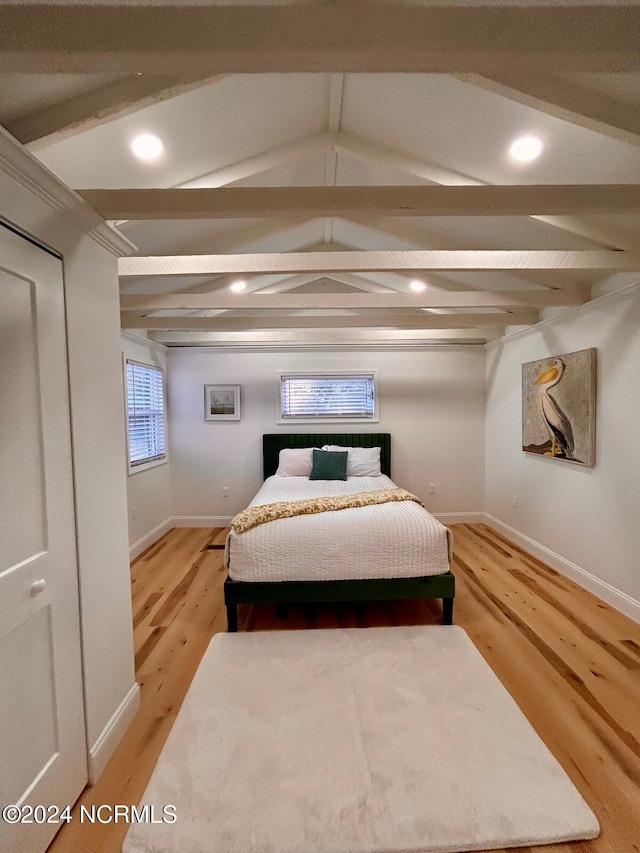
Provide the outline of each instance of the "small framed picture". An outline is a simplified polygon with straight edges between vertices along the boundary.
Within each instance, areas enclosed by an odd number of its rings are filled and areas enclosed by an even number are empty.
[[[205,421],[225,421],[240,420],[240,385],[204,385],[204,417]]]

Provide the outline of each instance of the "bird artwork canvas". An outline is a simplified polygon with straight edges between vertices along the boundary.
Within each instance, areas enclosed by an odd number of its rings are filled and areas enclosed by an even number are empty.
[[[522,448],[524,452],[591,467],[595,466],[595,403],[596,381],[596,348],[591,348],[579,351],[522,364]]]

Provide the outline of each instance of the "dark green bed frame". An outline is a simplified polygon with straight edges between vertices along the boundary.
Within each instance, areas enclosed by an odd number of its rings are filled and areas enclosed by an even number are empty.
[[[224,593],[229,632],[237,632],[237,605],[243,603],[273,603],[277,605],[292,603],[331,602],[357,602],[371,600],[425,599],[442,598],[443,624],[453,624],[453,602],[455,594],[455,579],[451,572],[439,575],[420,577],[348,580],[251,582],[235,581],[229,577],[225,580]],[[263,435],[263,471],[265,479],[276,472],[280,450],[287,448],[321,447],[326,444],[356,447],[381,447],[381,472],[389,476],[391,471],[391,436],[387,433],[367,433],[283,434],[279,433]]]

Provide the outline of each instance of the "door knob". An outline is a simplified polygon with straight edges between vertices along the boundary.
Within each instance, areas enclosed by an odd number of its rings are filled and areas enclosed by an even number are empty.
[[[30,588],[30,593],[31,597],[34,597],[40,593],[45,589],[46,585],[46,581],[43,579],[39,579],[32,584]]]

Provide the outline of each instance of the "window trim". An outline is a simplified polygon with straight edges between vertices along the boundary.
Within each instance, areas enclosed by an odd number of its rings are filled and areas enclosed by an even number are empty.
[[[379,408],[379,369],[364,370],[360,369],[354,370],[283,370],[276,371],[277,378],[276,399],[276,421],[279,425],[312,424],[328,423],[333,424],[358,423],[378,423],[380,419]],[[374,398],[374,409],[372,417],[345,416],[341,417],[321,416],[311,417],[284,417],[282,409],[282,377],[317,378],[342,377],[360,377],[373,378]]]
[[[167,463],[169,459],[167,424],[167,393],[165,369],[160,365],[141,361],[137,359],[128,357],[123,353],[124,404],[124,412],[127,444],[126,451],[128,476],[132,476],[136,474]],[[162,377],[163,401],[163,421],[165,444],[165,451],[163,455],[149,458],[137,463],[132,463],[131,459],[128,408],[127,371],[127,364],[131,364],[159,371]]]

